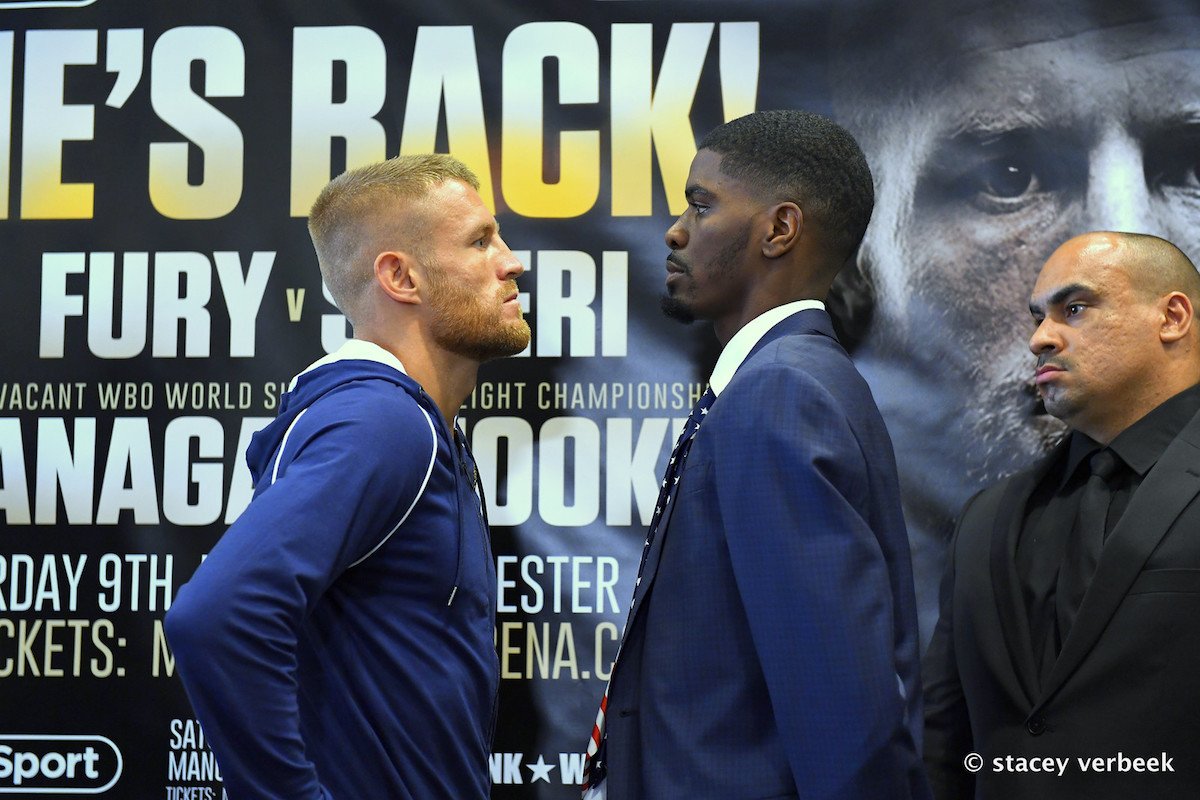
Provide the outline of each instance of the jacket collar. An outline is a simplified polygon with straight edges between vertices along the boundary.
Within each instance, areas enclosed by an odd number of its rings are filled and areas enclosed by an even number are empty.
[[[1062,686],[1094,646],[1150,556],[1187,505],[1200,493],[1200,413],[1196,413],[1146,476],[1105,543],[1098,564],[1059,656],[1043,688],[1038,706],[1044,705]]]
[[[801,300],[775,307],[761,314],[739,329],[724,347],[714,368],[709,382],[714,394],[719,395],[728,384],[737,370],[762,341],[779,323],[804,310],[824,310],[824,304],[818,300]]]

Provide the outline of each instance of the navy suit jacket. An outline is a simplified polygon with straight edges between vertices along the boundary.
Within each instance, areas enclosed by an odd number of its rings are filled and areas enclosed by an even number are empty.
[[[715,401],[696,437],[680,478],[679,491],[649,553],[610,686],[607,747],[609,800],[800,798],[811,800],[895,800],[928,796],[919,754],[921,715],[917,631],[910,558],[890,440],[868,388],[837,341],[825,311],[805,310],[784,319],[762,338]]]
[[[1029,498],[1062,451],[978,494],[964,509],[950,549],[940,617],[926,657],[927,697],[926,760],[938,800],[988,799],[1085,800],[1192,800],[1200,796],[1200,534],[1200,418],[1197,414],[1169,446],[1143,480],[1106,541],[1094,575],[1055,664],[1044,682],[1039,680],[1020,579],[1013,559]],[[1171,771],[1147,772],[1105,763],[1103,770],[1083,770],[1076,759],[1118,757],[1171,759]],[[1005,760],[997,772],[995,758],[1069,758],[1064,774],[1013,770]],[[984,758],[982,770],[974,775],[962,768],[964,757],[973,751]]]

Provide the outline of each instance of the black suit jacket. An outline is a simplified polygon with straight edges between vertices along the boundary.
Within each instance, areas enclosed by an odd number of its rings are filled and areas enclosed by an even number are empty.
[[[1015,548],[1029,497],[1058,454],[982,492],[966,505],[952,541],[939,621],[926,658],[926,762],[937,798],[995,798],[999,800],[1071,798],[1155,798],[1200,798],[1200,418],[1197,414],[1169,446],[1141,484],[1105,545],[1097,569],[1051,675],[1039,686],[1025,605],[1014,563]],[[1056,763],[1054,773],[1019,771],[1021,761],[995,763],[1005,758],[1070,758],[1064,771]],[[1173,771],[1138,772],[1132,758],[1165,757]],[[973,752],[983,756],[982,769],[975,775],[963,768],[964,756]],[[1106,758],[1103,771],[1084,770],[1078,759]]]

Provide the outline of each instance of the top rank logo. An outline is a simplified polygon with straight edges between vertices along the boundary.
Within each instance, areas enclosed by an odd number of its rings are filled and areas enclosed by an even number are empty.
[[[96,735],[53,735],[25,734],[21,735],[0,735],[0,795],[70,794],[77,795],[101,794],[113,787],[121,776],[123,765],[122,753],[110,739]]]
[[[87,6],[93,4],[97,0],[0,0],[0,9],[30,9],[53,8],[74,8]]]

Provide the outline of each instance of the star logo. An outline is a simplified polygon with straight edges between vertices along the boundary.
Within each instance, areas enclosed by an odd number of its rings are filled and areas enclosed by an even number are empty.
[[[537,762],[525,765],[531,772],[530,783],[541,781],[550,782],[549,772],[556,767],[555,765],[546,763],[543,756],[539,755]]]

